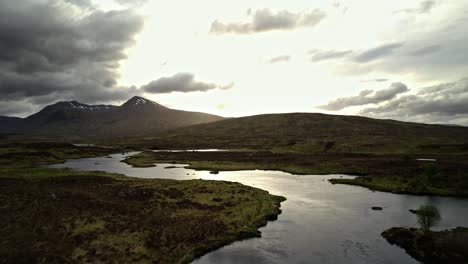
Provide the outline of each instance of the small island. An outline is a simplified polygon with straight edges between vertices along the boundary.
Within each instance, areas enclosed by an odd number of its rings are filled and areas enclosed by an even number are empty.
[[[414,258],[423,263],[452,263],[456,264],[467,263],[468,257],[468,228],[459,227],[449,230],[435,232],[430,229],[439,223],[442,218],[438,208],[430,203],[426,205],[422,205],[416,210],[408,210],[415,215],[420,228],[409,228],[399,227],[391,228],[383,232],[382,235],[390,244],[399,246]]]
[[[145,151],[127,158],[123,162],[135,167],[150,167],[157,163],[170,163],[189,164],[188,168],[197,170],[220,171],[255,170],[277,170],[299,175],[345,174],[359,176],[353,179],[330,179],[331,184],[344,184],[364,187],[377,191],[405,194],[451,196],[464,197],[468,196],[468,164],[466,155],[438,155],[439,159],[436,164],[418,160],[416,155],[412,156],[397,154],[382,154],[378,155],[370,154],[314,153],[299,153],[264,151],[244,150],[229,150],[217,152],[161,152]]]
[[[382,236],[391,244],[397,245],[405,250],[410,255],[417,260],[423,263],[447,263],[456,264],[467,263],[468,257],[468,228],[464,228],[460,227],[448,230],[440,231],[436,232],[432,231],[427,233],[420,229],[416,228],[411,228],[395,227],[387,230],[382,233]]]

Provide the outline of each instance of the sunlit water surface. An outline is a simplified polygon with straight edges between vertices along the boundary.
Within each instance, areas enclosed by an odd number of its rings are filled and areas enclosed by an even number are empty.
[[[124,174],[132,177],[151,178],[162,178],[182,180],[191,179],[221,180],[239,182],[243,184],[267,190],[271,193],[287,197],[287,201],[282,203],[283,212],[277,221],[270,222],[266,227],[261,228],[262,237],[237,242],[208,254],[193,263],[199,264],[214,263],[301,263],[419,263],[410,257],[400,248],[390,245],[380,236],[381,232],[391,227],[402,226],[416,226],[416,217],[407,210],[417,208],[423,204],[430,203],[439,207],[443,219],[437,228],[442,229],[460,226],[468,226],[468,199],[440,197],[427,197],[375,192],[360,187],[330,184],[327,179],[341,177],[348,178],[352,176],[339,175],[317,176],[318,175],[299,176],[277,171],[244,171],[224,172],[214,175],[206,171],[196,171],[183,168],[185,165],[160,164],[152,168],[134,168],[120,161],[134,153],[126,153],[97,158],[70,160],[63,164],[52,165],[51,167],[65,167],[81,170],[96,170]],[[372,211],[371,206],[382,206],[384,211]],[[167,165],[180,167],[173,169],[166,169]]]

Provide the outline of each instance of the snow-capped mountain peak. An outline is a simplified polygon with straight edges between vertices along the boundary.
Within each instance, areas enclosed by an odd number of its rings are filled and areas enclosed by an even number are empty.
[[[151,105],[160,107],[164,107],[163,106],[155,102],[139,96],[135,96],[133,97],[122,105],[123,107],[136,106],[140,106]]]

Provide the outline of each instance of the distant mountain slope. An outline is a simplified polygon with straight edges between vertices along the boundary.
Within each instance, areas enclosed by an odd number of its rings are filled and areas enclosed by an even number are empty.
[[[222,120],[224,118],[217,116],[203,113],[175,110],[165,107],[154,102],[141,97],[133,97],[121,106],[101,105],[87,105],[75,101],[61,102],[48,106],[37,113],[23,119],[19,119],[14,122],[10,120],[4,120],[0,119],[0,131],[11,132],[13,131],[26,136],[50,138],[82,138],[91,139],[123,137],[135,137],[159,132],[180,127]]]
[[[21,118],[16,117],[0,116],[0,134],[7,134],[14,133],[19,129],[20,129],[23,123],[23,119]]]
[[[450,152],[468,151],[468,127],[461,127],[434,125],[374,119],[356,116],[344,116],[309,113],[290,113],[288,114],[273,114],[236,118],[174,130],[157,135],[146,143],[159,147],[168,147],[172,146],[189,147],[236,148],[275,149],[279,151],[318,152],[329,151],[352,152],[431,152],[435,151]]]

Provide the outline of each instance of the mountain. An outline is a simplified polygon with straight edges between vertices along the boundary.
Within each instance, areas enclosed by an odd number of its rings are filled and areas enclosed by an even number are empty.
[[[142,143],[155,147],[165,148],[170,147],[193,148],[247,148],[283,151],[305,152],[307,153],[329,151],[344,152],[401,153],[468,152],[468,127],[445,126],[404,122],[392,120],[382,120],[356,116],[346,116],[311,113],[289,113],[287,114],[270,114],[228,119],[212,123],[196,125],[157,134]]]
[[[402,122],[393,120],[382,120],[356,116],[346,116],[306,113],[270,114],[227,119],[209,114],[171,109],[141,97],[133,97],[121,106],[103,105],[87,105],[75,101],[61,102],[48,106],[37,113],[25,118],[0,117],[0,134],[20,134],[23,138],[58,139],[70,140],[77,139],[112,139],[126,137],[128,142],[155,148],[249,148],[259,150],[266,150],[307,153],[324,152],[393,153],[468,153],[468,127],[463,127]]]
[[[9,133],[13,132],[27,136],[46,138],[78,138],[93,139],[123,137],[131,137],[142,136],[180,127],[222,120],[222,117],[203,113],[183,111],[171,109],[144,98],[135,96],[120,106],[104,105],[89,105],[80,103],[76,101],[59,102],[48,106],[37,113],[23,119],[14,119],[6,118],[0,119],[0,132],[5,133]]]
[[[11,134],[16,132],[21,127],[23,123],[23,119],[21,118],[16,117],[0,116],[0,135],[3,134]]]

